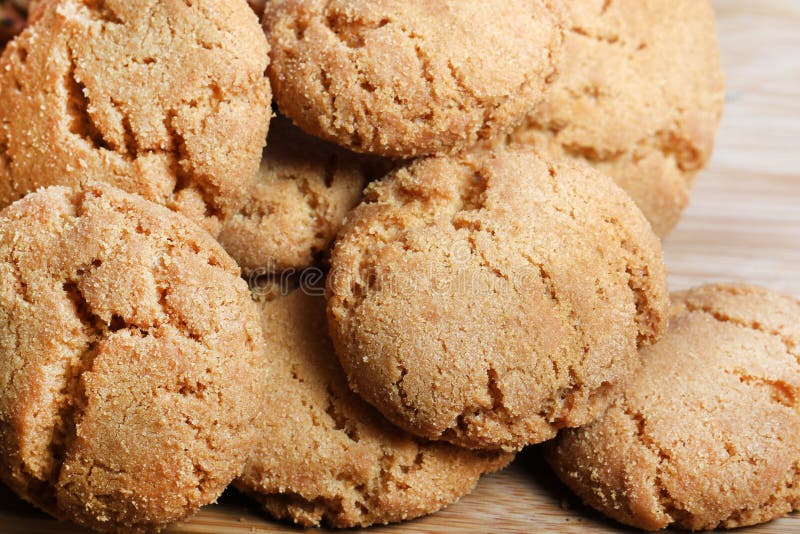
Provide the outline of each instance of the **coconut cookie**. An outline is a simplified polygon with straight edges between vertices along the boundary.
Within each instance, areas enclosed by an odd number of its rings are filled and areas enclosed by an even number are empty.
[[[358,155],[302,133],[287,120],[282,118],[273,121],[259,172],[252,182],[244,205],[232,216],[225,220],[218,239],[246,273],[273,273],[293,269],[302,269],[311,265],[319,253],[328,249],[348,212],[357,205],[368,181],[386,174],[391,166],[388,160]]]
[[[240,472],[257,438],[255,428],[262,408],[267,380],[260,325],[246,285],[235,263],[207,233],[177,213],[102,183],[79,191],[57,186],[31,194],[0,213],[0,383],[0,478],[22,497],[54,516],[98,530],[136,532],[161,528],[214,501]]]
[[[76,185],[91,180],[106,182],[183,212],[215,235],[219,230],[219,220],[234,212],[244,200],[245,186],[257,171],[271,113],[270,87],[264,74],[269,49],[257,19],[244,0],[183,2],[168,0],[154,0],[150,2],[65,0],[57,2],[38,2],[34,23],[6,49],[0,62],[0,202],[3,206],[44,185]]]
[[[610,176],[631,195],[650,221],[658,235],[665,236],[675,225],[688,202],[694,175],[708,163],[723,105],[724,85],[712,9],[708,0],[619,0],[611,3],[598,0],[567,0],[565,4],[571,21],[565,40],[565,57],[561,72],[544,101],[511,136],[511,140],[532,145],[552,157],[564,157],[588,163]]]
[[[515,449],[553,437],[559,428],[584,425],[599,415],[611,401],[614,388],[625,381],[639,366],[638,347],[656,340],[664,326],[668,303],[665,274],[659,241],[629,197],[609,180],[588,168],[563,164],[551,165],[529,152],[501,151],[462,157],[423,159],[368,187],[364,203],[351,213],[333,251],[328,286],[332,338],[352,387],[396,424],[422,437],[447,440],[468,447]]]
[[[659,343],[643,351],[644,365],[624,393],[601,419],[582,429],[565,431],[548,448],[548,458],[559,477],[590,505],[622,523],[653,531],[670,525],[693,530],[742,527],[768,521],[800,508],[800,301],[751,286],[704,286],[674,296],[674,311],[669,330]]]
[[[276,0],[267,3],[263,21],[271,47],[270,79],[280,111],[309,133],[338,143],[353,150],[400,158],[452,152],[508,132],[539,102],[554,77],[560,57],[564,29],[560,4],[549,0],[427,0],[412,2],[399,0]]]
[[[350,391],[327,334],[324,298],[296,289],[288,295],[260,302],[261,318],[266,340],[265,350],[273,368],[269,406],[264,412],[261,441],[236,486],[262,504],[268,514],[304,526],[363,527],[374,524],[402,521],[438,511],[472,490],[481,474],[499,469],[509,463],[513,455],[501,453],[480,453],[442,443],[432,443],[416,438],[394,427],[370,406]]]

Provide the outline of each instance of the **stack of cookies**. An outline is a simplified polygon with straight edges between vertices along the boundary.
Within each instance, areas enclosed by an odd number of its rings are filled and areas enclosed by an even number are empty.
[[[0,62],[0,268],[0,478],[18,494],[55,517],[101,531],[156,531],[214,501],[229,484],[258,502],[268,516],[305,526],[358,527],[407,520],[438,511],[472,490],[482,475],[505,467],[523,447],[542,443],[554,471],[586,502],[620,522],[646,529],[731,527],[764,522],[800,507],[800,301],[747,286],[708,286],[669,297],[660,241],[674,226],[688,201],[694,175],[708,162],[722,109],[723,85],[711,8],[706,0],[267,0],[37,0],[0,4],[3,13],[28,14],[28,26],[6,46]],[[25,20],[9,18],[16,34]]]

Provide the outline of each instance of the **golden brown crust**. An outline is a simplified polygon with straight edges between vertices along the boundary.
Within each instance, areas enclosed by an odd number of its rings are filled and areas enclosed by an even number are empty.
[[[354,154],[333,144],[306,135],[284,118],[276,118],[272,124],[259,172],[250,185],[244,205],[233,215],[224,221],[218,239],[247,274],[263,274],[310,267],[318,255],[329,248],[348,212],[356,206],[368,181],[386,174],[391,169],[391,161],[379,158]]]
[[[612,398],[613,389],[638,367],[637,346],[656,340],[665,324],[668,301],[660,244],[634,202],[608,179],[586,167],[551,165],[529,152],[501,150],[460,157],[423,159],[368,187],[364,203],[351,214],[333,250],[328,286],[330,327],[338,354],[354,388],[396,424],[419,435],[477,448],[515,449],[553,437],[559,428],[586,424],[603,411]]]
[[[548,448],[548,459],[561,479],[590,505],[626,524],[653,531],[672,525],[692,530],[741,527],[765,522],[800,508],[800,301],[751,286],[713,285],[675,294],[670,329],[658,344],[643,350],[644,366],[621,397],[602,418],[585,428],[563,432]]]
[[[38,2],[36,19],[5,51],[0,62],[0,203],[5,206],[39,187],[51,185],[75,186],[89,180],[103,181],[180,211],[214,234],[218,233],[218,218],[234,211],[243,200],[244,186],[256,172],[271,115],[270,86],[264,74],[268,59],[268,45],[256,18],[244,1],[147,2],[67,0],[58,2]]]
[[[134,531],[159,528],[183,518],[216,499],[240,471],[255,442],[255,424],[263,405],[266,384],[265,363],[260,350],[262,336],[255,309],[235,264],[204,230],[165,208],[101,183],[79,192],[56,186],[29,195],[0,212],[0,401],[0,477],[22,497],[56,517],[96,529]]]
[[[549,0],[428,0],[412,2],[398,0],[272,0],[267,6],[263,20],[272,49],[269,73],[280,110],[306,131],[357,151],[402,158],[453,152],[508,132],[540,101],[554,76],[560,57],[563,33],[560,3]]]
[[[346,378],[337,360],[327,333],[324,298],[298,289],[285,296],[260,302],[261,315],[273,379],[262,428],[261,442],[236,486],[261,503],[269,514],[305,526],[318,526],[322,523],[339,528],[364,527],[372,524],[402,521],[438,511],[472,490],[481,474],[502,468],[514,458],[512,454],[474,452],[447,444],[425,442],[394,427],[370,406],[349,390]]]
[[[694,176],[708,162],[721,115],[724,97],[724,83],[711,4],[706,0],[566,0],[570,21],[565,41],[565,58],[560,74],[543,102],[510,137],[513,141],[533,145],[551,157],[565,157],[589,163],[610,176],[632,196],[652,224],[657,234],[663,237],[675,226],[688,202]]]

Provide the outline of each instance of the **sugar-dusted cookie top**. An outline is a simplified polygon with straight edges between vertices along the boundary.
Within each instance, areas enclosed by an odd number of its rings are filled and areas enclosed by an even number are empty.
[[[78,184],[90,180],[106,182],[182,212],[214,233],[218,232],[218,219],[238,208],[246,185],[258,168],[271,113],[271,92],[264,72],[268,62],[268,45],[256,17],[245,1],[200,0],[193,2],[166,0],[91,2],[87,0],[68,0],[57,2],[38,2],[35,21],[5,51],[0,62],[0,205],[6,205],[41,186]]]
[[[612,399],[612,391],[639,367],[638,347],[656,339],[664,328],[668,304],[665,273],[659,242],[635,204],[611,180],[585,167],[548,163],[528,151],[503,150],[466,156],[420,160],[368,187],[364,202],[349,216],[332,253],[328,287],[328,310],[334,344],[353,387],[388,418],[411,433],[473,447],[514,449],[551,438],[559,428],[584,425],[600,414]]]
[[[675,295],[670,328],[659,343],[642,351],[644,365],[624,393],[601,419],[582,429],[564,431],[548,448],[548,458],[561,479],[589,504],[621,522],[650,531],[672,526],[693,530],[740,527],[766,522],[800,507],[800,301],[754,287],[735,285],[704,286]]]
[[[357,205],[369,180],[383,176],[391,169],[390,160],[357,154],[303,133],[286,119],[280,117],[273,120],[258,174],[251,182],[243,206],[223,221],[222,228],[218,239],[247,274],[265,274],[309,267],[319,255],[327,250],[349,211]]]
[[[270,78],[280,110],[306,131],[358,151],[394,157],[408,157],[452,152],[502,134],[516,125],[540,100],[555,76],[563,38],[561,3],[550,0],[427,0],[410,2],[401,0],[276,0],[268,2],[263,20],[271,47]]]
[[[303,288],[260,304],[266,342],[265,349],[272,368],[270,399],[264,409],[260,443],[236,486],[261,503],[268,514],[306,526],[327,525],[340,528],[359,527],[411,519],[440,510],[472,490],[481,475],[505,466],[514,456],[507,453],[469,451],[446,443],[433,443],[414,437],[395,427],[349,389],[327,333],[324,297],[305,292]]]
[[[256,438],[255,425],[261,411],[268,377],[262,352],[262,335],[255,306],[234,262],[207,233],[187,219],[162,207],[102,183],[77,191],[55,186],[34,193],[0,211],[0,390],[0,478],[19,495],[54,516],[95,529],[134,532],[157,529],[185,517],[213,501],[240,472]]]
[[[712,9],[709,0],[565,0],[568,16],[564,60],[559,77],[553,84],[544,101],[511,136],[512,141],[532,144],[551,157],[562,156],[589,163],[610,176],[631,195],[650,221],[658,235],[664,236],[674,227],[687,203],[695,174],[706,165],[711,154],[724,100],[724,83]]]

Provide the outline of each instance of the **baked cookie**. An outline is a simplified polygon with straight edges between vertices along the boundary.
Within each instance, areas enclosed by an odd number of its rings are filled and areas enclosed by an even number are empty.
[[[273,0],[267,3],[263,21],[271,47],[270,79],[280,111],[306,131],[357,151],[402,158],[452,152],[508,132],[539,102],[554,77],[560,57],[564,29],[560,2],[549,0],[427,0],[412,2],[401,0]]]
[[[258,175],[253,179],[244,205],[233,215],[224,221],[218,239],[246,273],[272,273],[293,269],[302,269],[311,265],[318,254],[328,248],[335,237],[347,213],[358,204],[368,181],[386,174],[391,169],[388,160],[355,154],[305,134],[284,118],[273,120]]]
[[[26,24],[26,10],[12,1],[7,0],[5,1],[0,1],[0,53],[7,43],[22,31]]]
[[[0,212],[0,385],[0,478],[22,497],[56,517],[99,530],[134,532],[156,529],[183,518],[216,499],[241,470],[256,440],[256,421],[263,406],[267,378],[258,315],[235,263],[207,233],[177,213],[105,184],[89,185],[82,192],[55,186],[31,194]]]
[[[367,187],[365,202],[350,214],[333,251],[328,282],[329,316],[333,340],[352,387],[397,425],[426,438],[447,440],[464,446],[513,450],[553,437],[559,428],[583,425],[597,417],[610,403],[614,389],[639,367],[638,347],[656,340],[664,326],[668,305],[665,271],[659,242],[635,204],[612,181],[584,166],[550,164],[529,152],[501,150],[461,157],[420,160]]]
[[[260,444],[235,486],[258,501],[270,515],[306,526],[318,526],[322,523],[338,528],[363,527],[373,524],[402,521],[438,511],[472,490],[481,474],[502,468],[514,458],[512,454],[475,452],[439,442],[433,443],[418,439],[394,427],[370,406],[349,390],[346,378],[337,360],[327,333],[324,298],[298,289],[286,295],[261,301],[262,326],[265,330],[266,348],[273,369],[270,396],[262,421]]]
[[[511,136],[511,141],[531,144],[550,157],[564,157],[588,163],[610,176],[631,195],[650,221],[659,236],[665,236],[674,227],[687,204],[695,175],[709,160],[723,107],[724,83],[716,37],[713,11],[708,0],[565,0],[570,22],[565,41],[565,58],[560,74],[543,102]]]
[[[154,0],[150,2],[66,0],[37,2],[33,23],[5,50],[0,65],[0,205],[6,205],[43,185],[75,185],[92,180],[109,183],[184,213],[215,235],[219,230],[219,219],[235,211],[244,200],[245,186],[257,170],[271,114],[270,88],[264,73],[267,65],[268,45],[256,18],[244,0],[183,2],[171,0]]]
[[[547,449],[547,456],[559,477],[590,505],[622,523],[653,531],[670,525],[693,530],[740,527],[765,522],[800,508],[800,301],[748,286],[707,286],[674,295],[674,307],[669,330],[659,343],[643,351],[644,365],[625,392],[601,419],[582,429],[564,431]]]

